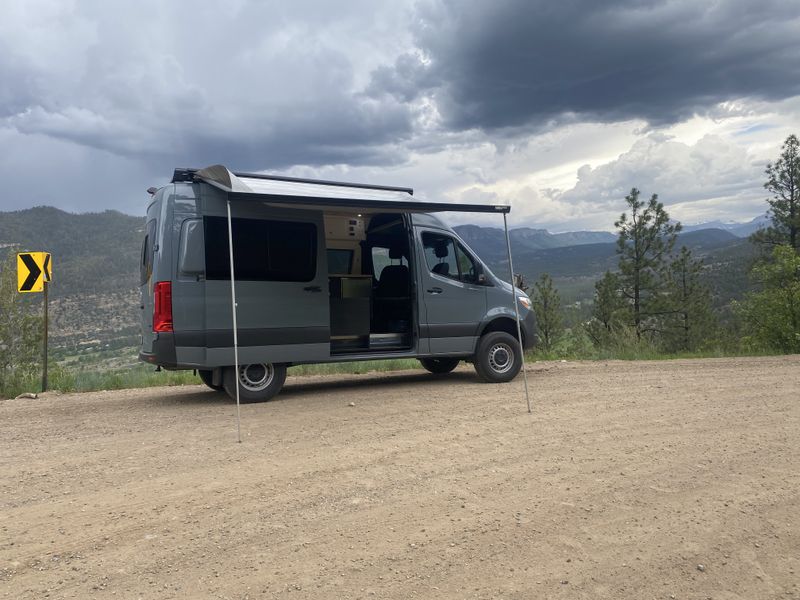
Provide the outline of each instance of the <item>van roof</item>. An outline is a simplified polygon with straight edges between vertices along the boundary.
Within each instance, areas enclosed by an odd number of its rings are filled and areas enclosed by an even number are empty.
[[[268,202],[281,205],[327,207],[349,207],[364,210],[393,210],[403,212],[465,212],[510,213],[510,205],[463,204],[440,202],[431,202],[415,199],[411,188],[307,179],[270,175],[232,172],[222,165],[215,165],[201,169],[176,169],[171,183],[186,182],[204,182],[227,192],[231,200]]]

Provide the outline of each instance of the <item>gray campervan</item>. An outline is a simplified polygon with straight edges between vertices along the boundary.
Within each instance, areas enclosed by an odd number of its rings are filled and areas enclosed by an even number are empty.
[[[479,377],[487,382],[506,382],[516,377],[522,364],[521,347],[529,348],[535,340],[535,318],[527,295],[495,276],[458,235],[431,213],[440,211],[507,212],[508,206],[438,203],[416,200],[410,189],[230,172],[220,165],[203,169],[177,169],[170,184],[150,192],[140,270],[142,338],[139,359],[166,369],[195,369],[208,387],[251,402],[268,400],[281,390],[288,365],[414,357],[432,374],[450,373],[461,360],[472,362]]]

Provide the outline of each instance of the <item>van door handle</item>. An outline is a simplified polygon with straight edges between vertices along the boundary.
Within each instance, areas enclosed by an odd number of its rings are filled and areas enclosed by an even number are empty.
[[[306,286],[308,287],[303,287],[304,291],[311,292],[321,292],[321,287],[319,286]]]
[[[427,290],[427,292],[431,294],[440,294],[443,292],[442,288],[436,287],[434,287]]]

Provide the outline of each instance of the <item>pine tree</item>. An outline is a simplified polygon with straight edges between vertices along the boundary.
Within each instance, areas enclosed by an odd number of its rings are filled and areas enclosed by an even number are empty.
[[[559,293],[553,286],[552,277],[544,272],[534,284],[531,299],[534,311],[536,315],[542,347],[547,351],[551,350],[554,342],[563,330],[563,324],[561,314],[561,305]]]
[[[771,226],[755,233],[751,239],[757,243],[768,245],[787,245],[796,251],[800,251],[800,142],[795,135],[789,135],[782,146],[782,152],[777,162],[768,164],[765,172],[768,178],[764,187],[774,195],[767,200],[770,207]]]
[[[661,329],[666,347],[672,350],[691,350],[697,348],[714,327],[715,319],[711,310],[711,296],[709,288],[702,282],[703,261],[698,259],[694,259],[690,250],[683,246],[677,256],[665,271],[665,291]]]
[[[600,327],[606,334],[610,334],[618,324],[625,320],[626,303],[621,294],[621,284],[618,274],[607,271],[603,277],[595,283],[594,305],[592,315]]]
[[[745,325],[753,334],[751,338],[761,346],[787,352],[800,352],[800,140],[794,135],[789,135],[784,142],[779,159],[766,167],[767,182],[763,186],[774,195],[767,200],[770,207],[771,226],[755,233],[750,239],[766,247],[772,246],[772,251],[755,264],[751,272],[751,277],[761,289],[746,296],[742,303],[736,305]]]
[[[622,294],[632,303],[632,318],[637,337],[641,337],[644,332],[653,331],[653,317],[659,316],[660,312],[657,307],[659,297],[663,291],[662,272],[666,265],[666,260],[675,243],[677,234],[681,229],[680,223],[671,223],[669,217],[657,195],[653,194],[647,203],[639,199],[640,191],[634,187],[625,199],[630,210],[630,216],[624,212],[615,224],[619,234],[617,249],[619,257],[620,278]]]
[[[761,262],[754,267],[752,275],[762,289],[747,295],[742,303],[735,306],[752,332],[752,339],[763,347],[789,353],[800,353],[800,255],[788,246],[782,245],[774,248],[770,262]]]
[[[630,303],[622,296],[620,279],[618,274],[608,271],[595,284],[594,303],[592,313],[592,317],[585,325],[585,331],[596,346],[601,347],[605,346],[625,327],[625,323],[630,320]]]

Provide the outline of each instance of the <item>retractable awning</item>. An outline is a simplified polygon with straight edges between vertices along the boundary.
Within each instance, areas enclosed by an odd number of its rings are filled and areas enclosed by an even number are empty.
[[[366,210],[391,210],[409,212],[463,212],[504,214],[510,212],[510,205],[464,204],[426,201],[415,199],[411,188],[372,185],[303,179],[279,176],[230,172],[224,165],[216,165],[200,169],[177,169],[172,181],[203,181],[228,193],[231,200],[245,200],[267,202],[284,205],[298,205],[326,208],[342,207]]]

